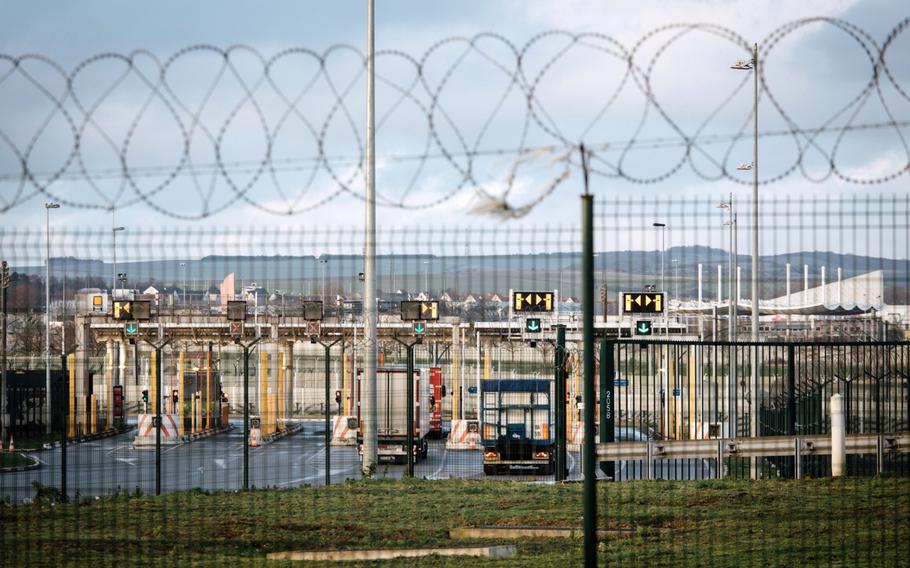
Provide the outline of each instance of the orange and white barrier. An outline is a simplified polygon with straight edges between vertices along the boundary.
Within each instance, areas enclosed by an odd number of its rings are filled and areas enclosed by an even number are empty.
[[[137,433],[133,443],[133,447],[139,447],[154,446],[156,443],[156,429],[153,424],[154,414],[139,414]],[[182,418],[180,414],[161,414],[161,443],[171,445],[180,443],[181,439],[178,426]]]
[[[581,451],[584,443],[584,423],[581,421],[577,421],[574,425],[569,427],[571,428],[567,442],[567,447],[569,451]]]
[[[452,420],[450,432],[446,444],[446,450],[476,450],[481,448],[481,440],[477,420]]]
[[[333,418],[331,444],[333,446],[351,446],[356,445],[357,427],[356,416],[337,416]]]

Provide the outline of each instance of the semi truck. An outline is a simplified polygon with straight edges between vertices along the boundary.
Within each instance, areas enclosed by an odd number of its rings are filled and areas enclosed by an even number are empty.
[[[485,475],[534,473],[549,476],[555,469],[554,431],[551,387],[552,381],[544,379],[516,378],[485,380],[481,382],[483,466]]]
[[[408,374],[406,365],[388,365],[377,369],[377,379],[376,383],[378,452],[379,461],[392,462],[400,465],[407,461],[407,389]],[[428,453],[428,444],[427,439],[430,428],[430,412],[429,408],[430,394],[429,370],[425,368],[415,368],[411,379],[414,384],[414,417],[413,446],[411,450],[414,454],[415,463],[426,458]],[[362,395],[363,391],[363,369],[357,369],[356,391],[358,428],[357,433],[358,448],[362,453],[363,433]]]

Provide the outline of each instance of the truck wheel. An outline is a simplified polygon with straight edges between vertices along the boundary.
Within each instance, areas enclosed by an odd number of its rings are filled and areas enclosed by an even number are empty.
[[[483,467],[485,476],[486,475],[495,475],[496,471],[495,466],[491,465],[484,465]]]

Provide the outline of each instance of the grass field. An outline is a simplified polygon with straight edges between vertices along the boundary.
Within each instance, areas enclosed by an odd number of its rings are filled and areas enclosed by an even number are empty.
[[[192,492],[153,497],[122,496],[63,504],[43,498],[24,506],[0,505],[0,563],[10,566],[193,565],[296,565],[265,560],[265,552],[286,550],[348,549],[501,544],[505,541],[454,542],[448,539],[449,528],[474,525],[531,526],[581,526],[581,485],[538,485],[507,482],[417,481],[362,481],[327,487],[208,494]],[[599,527],[630,529],[608,537],[599,544],[601,564],[632,566],[794,566],[798,565],[883,566],[905,565],[910,535],[910,479],[854,478],[835,480],[773,481],[635,482],[599,485]],[[582,563],[582,540],[518,540],[518,557],[494,561],[463,559],[402,560],[389,566],[576,566]]]

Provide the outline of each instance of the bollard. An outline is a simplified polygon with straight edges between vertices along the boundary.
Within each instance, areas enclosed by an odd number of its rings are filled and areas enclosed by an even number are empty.
[[[843,397],[839,394],[834,394],[831,398],[830,402],[832,447],[831,460],[831,469],[833,477],[838,477],[846,475],[846,451],[845,428]]]

